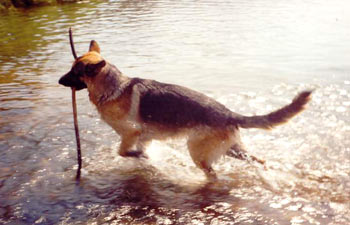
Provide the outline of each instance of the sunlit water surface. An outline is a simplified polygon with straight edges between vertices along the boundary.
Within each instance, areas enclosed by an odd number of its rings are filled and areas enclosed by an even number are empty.
[[[149,1],[101,1],[46,7],[4,14],[0,18],[0,224],[275,224],[350,224],[350,47],[349,42],[350,28],[349,0],[279,1],[262,0],[252,1],[190,1],[153,0]],[[103,56],[128,75],[183,85],[205,93],[221,102],[234,111],[248,115],[266,113],[286,104],[302,89],[315,89],[312,101],[304,112],[290,122],[271,131],[257,130],[242,130],[242,138],[250,153],[267,160],[267,171],[257,165],[225,157],[214,165],[220,179],[216,183],[208,184],[202,172],[193,165],[183,140],[170,140],[164,143],[154,141],[148,150],[149,160],[126,159],[118,156],[119,136],[101,120],[89,101],[85,90],[78,93],[78,110],[83,156],[82,180],[77,186],[74,179],[77,166],[70,100],[70,90],[57,84],[58,78],[70,69],[72,59],[66,31],[71,25],[73,29],[78,55],[86,52],[91,38],[99,42]]]

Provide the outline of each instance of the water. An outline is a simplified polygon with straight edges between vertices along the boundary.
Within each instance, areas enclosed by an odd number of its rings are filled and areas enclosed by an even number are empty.
[[[31,9],[1,15],[0,20],[0,223],[5,224],[331,224],[350,224],[350,87],[349,2],[345,0],[322,1],[212,1],[181,1],[155,0],[151,1],[93,1]],[[201,171],[194,166],[182,140],[152,143],[148,150],[149,160],[124,159],[116,155],[120,140],[113,130],[100,120],[93,106],[89,103],[86,91],[79,91],[77,98],[83,157],[82,182],[77,186],[74,179],[77,166],[69,89],[57,85],[58,78],[69,70],[72,60],[67,34],[70,25],[73,29],[78,55],[87,51],[90,39],[99,41],[103,57],[117,65],[125,74],[183,85],[205,93],[221,102],[234,111],[248,115],[266,113],[288,103],[299,90],[315,89],[312,102],[304,112],[287,124],[271,131],[255,130],[242,130],[242,138],[250,153],[267,160],[267,171],[256,165],[229,158],[222,159],[214,166],[220,181],[208,185]]]

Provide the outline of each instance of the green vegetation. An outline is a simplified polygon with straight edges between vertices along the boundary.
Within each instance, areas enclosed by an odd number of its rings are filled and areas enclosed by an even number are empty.
[[[0,11],[4,11],[13,9],[18,8],[26,8],[36,6],[50,5],[67,2],[74,2],[79,0],[0,0]]]

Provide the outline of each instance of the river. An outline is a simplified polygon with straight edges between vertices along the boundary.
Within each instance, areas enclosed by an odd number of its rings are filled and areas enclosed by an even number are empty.
[[[348,0],[273,1],[269,0],[184,0],[180,1],[162,0],[142,1],[138,0],[104,1],[100,0],[43,7],[4,13],[0,16],[0,224],[255,224],[318,224],[341,225],[350,224],[350,17]],[[216,183],[208,183],[200,170],[196,168],[190,158],[184,140],[171,140],[164,142],[153,142],[147,151],[149,160],[126,159],[117,155],[120,137],[101,120],[95,109],[89,102],[86,89],[77,93],[78,111],[83,157],[82,181],[77,185],[74,179],[76,171],[76,150],[69,88],[58,85],[58,78],[69,70],[73,61],[67,33],[69,26],[73,28],[75,44],[78,55],[85,53],[92,38],[100,44],[102,57],[115,65],[126,75],[182,85],[204,93],[224,104],[233,111],[246,115],[263,114],[289,103],[300,90],[314,89],[313,98],[306,110],[288,123],[270,131],[253,129],[241,131],[242,139],[250,153],[266,160],[266,170],[257,165],[225,157],[213,165],[219,177]]]

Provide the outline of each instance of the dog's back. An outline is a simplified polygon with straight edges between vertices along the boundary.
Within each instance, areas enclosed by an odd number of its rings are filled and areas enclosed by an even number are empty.
[[[223,105],[201,93],[176,85],[162,83],[155,81],[138,79],[137,90],[140,96],[139,113],[142,122],[150,123],[173,127],[189,128],[200,125],[214,127],[223,128],[229,125],[229,120],[232,116],[232,112]]]

